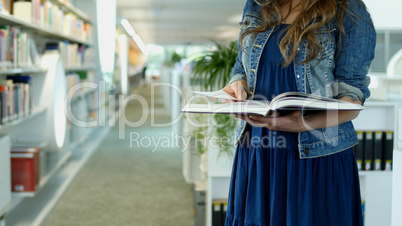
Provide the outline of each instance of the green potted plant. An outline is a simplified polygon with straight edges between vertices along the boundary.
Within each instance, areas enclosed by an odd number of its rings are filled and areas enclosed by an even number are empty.
[[[193,75],[193,84],[199,84],[202,90],[210,91],[222,88],[229,82],[232,68],[235,63],[238,52],[238,45],[237,41],[231,41],[227,46],[214,41],[214,49],[207,51],[193,60],[192,77]],[[230,138],[231,138],[236,125],[235,121],[232,115],[228,115],[214,114],[212,120],[214,121],[214,125],[212,129],[212,133],[217,136],[220,147],[218,157],[224,154],[232,157],[233,153],[233,145],[230,145]]]
[[[176,52],[174,51],[172,52],[166,52],[166,57],[164,63],[167,67],[174,67],[176,63],[180,63],[183,58],[183,56],[182,56]]]

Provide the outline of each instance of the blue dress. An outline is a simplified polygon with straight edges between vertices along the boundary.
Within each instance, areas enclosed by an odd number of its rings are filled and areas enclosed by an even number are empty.
[[[271,131],[266,128],[247,126],[246,134],[239,144],[235,155],[229,192],[227,215],[225,225],[246,225],[253,226],[260,225],[283,226],[363,226],[359,179],[355,158],[351,148],[338,153],[322,157],[307,159],[300,159],[297,146],[298,140],[297,133],[278,131]],[[287,25],[281,24],[268,40],[262,54],[258,71],[255,95],[262,95],[269,99],[283,92],[296,91],[295,75],[293,64],[283,68],[283,59],[280,53],[278,44],[283,35],[283,30]]]

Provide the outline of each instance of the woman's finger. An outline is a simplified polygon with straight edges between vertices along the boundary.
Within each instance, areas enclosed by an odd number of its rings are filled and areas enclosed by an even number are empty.
[[[230,85],[227,86],[222,89],[222,90],[231,96],[236,98],[236,96],[235,91],[234,91],[232,86]]]
[[[267,120],[270,118],[264,116],[252,115],[251,115],[248,117],[254,121],[259,122],[263,123],[268,121]]]
[[[247,95],[246,88],[239,82],[237,83],[232,83],[233,87],[232,87],[235,94],[235,97],[240,100],[245,100],[247,99]]]
[[[264,120],[259,121],[254,119],[255,117],[256,116],[245,116],[245,121],[246,121],[254,126],[263,127],[267,127],[268,125],[268,123]],[[262,116],[258,116],[256,117],[261,117]]]

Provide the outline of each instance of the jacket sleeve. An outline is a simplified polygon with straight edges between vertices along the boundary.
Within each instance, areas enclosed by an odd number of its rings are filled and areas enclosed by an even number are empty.
[[[346,96],[354,100],[359,100],[363,103],[370,96],[370,92],[368,88],[370,81],[368,74],[369,69],[374,56],[376,40],[376,33],[370,15],[363,4],[356,0],[350,0],[347,13],[343,22],[346,34],[346,37],[342,39],[341,44],[338,43],[338,48],[335,69],[335,76],[336,80],[335,84],[335,94],[336,98],[340,98]]]
[[[239,35],[238,42],[238,55],[237,55],[235,64],[232,69],[232,76],[229,82],[229,84],[230,84],[236,81],[247,81],[247,76],[244,69],[242,61],[243,53],[244,55],[241,44],[241,30]],[[245,15],[247,11],[250,7],[253,0],[247,0],[245,5],[243,11],[242,21],[244,20]],[[242,28],[242,22],[239,23],[240,28]]]

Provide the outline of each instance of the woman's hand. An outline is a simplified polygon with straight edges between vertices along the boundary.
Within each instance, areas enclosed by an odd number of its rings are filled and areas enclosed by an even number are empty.
[[[222,90],[226,92],[226,93],[239,100],[246,100],[247,98],[247,91],[248,93],[247,82],[245,81],[236,81],[223,88]]]
[[[260,127],[265,127],[271,130],[285,131],[292,132],[302,132],[310,129],[305,123],[306,123],[303,117],[299,111],[295,111],[291,113],[284,116],[279,116],[276,114],[267,117],[261,116],[249,115],[251,116],[239,115],[234,116],[243,120],[244,120],[253,126]]]

